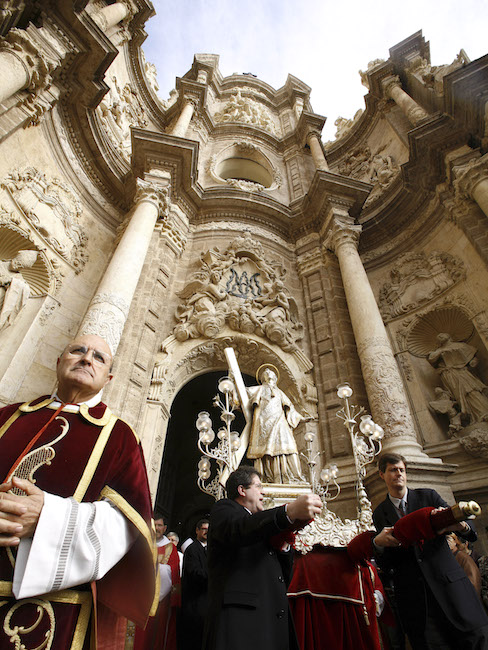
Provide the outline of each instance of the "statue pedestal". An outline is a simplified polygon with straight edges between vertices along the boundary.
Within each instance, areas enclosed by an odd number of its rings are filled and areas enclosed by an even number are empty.
[[[269,483],[264,483],[263,486],[265,509],[283,505],[296,499],[298,496],[311,493],[311,486],[307,483],[283,484]]]
[[[458,440],[466,452],[475,457],[488,458],[488,422],[477,422],[466,427],[457,433]]]

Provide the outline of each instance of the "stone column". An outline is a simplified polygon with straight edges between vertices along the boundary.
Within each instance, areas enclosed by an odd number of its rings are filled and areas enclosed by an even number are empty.
[[[402,88],[400,78],[394,75],[387,77],[381,82],[385,95],[395,101],[410,122],[415,126],[424,119],[428,117],[428,113],[411,98]]]
[[[311,152],[315,165],[318,170],[328,171],[329,169],[322,147],[320,140],[320,134],[311,130],[307,135],[307,144],[309,145]]]
[[[80,330],[80,334],[97,334],[103,337],[112,349],[112,354],[116,352],[140,276],[152,235],[158,218],[167,213],[169,205],[168,191],[167,187],[158,187],[139,179],[137,182],[138,188],[135,199],[135,207],[131,217],[87,311]]]
[[[453,168],[455,179],[453,184],[457,195],[462,198],[467,197],[473,199],[479,206],[486,216],[488,216],[488,153],[483,156],[484,157],[471,159],[468,163]]]
[[[40,92],[41,88],[48,85],[51,81],[50,74],[55,66],[53,61],[42,55],[37,46],[25,31],[15,28],[10,31],[6,38],[0,40],[0,78],[2,82],[0,86],[0,102],[4,101],[20,90],[27,90],[33,93]]]
[[[384,449],[402,454],[409,458],[424,456],[422,449],[417,440],[412,417],[400,374],[379,309],[357,249],[362,226],[355,225],[352,218],[345,212],[337,210],[334,215],[326,246],[334,251],[338,259],[347,303],[373,419],[383,426],[385,431]]]
[[[124,2],[116,2],[115,3],[101,8],[97,12],[92,15],[94,22],[105,32],[114,27],[120,22],[126,18],[129,12],[128,7]]]
[[[195,107],[195,103],[194,100],[188,98],[184,98],[184,102],[182,110],[174,127],[172,133],[172,135],[180,137],[184,137],[185,135],[193,115]]]

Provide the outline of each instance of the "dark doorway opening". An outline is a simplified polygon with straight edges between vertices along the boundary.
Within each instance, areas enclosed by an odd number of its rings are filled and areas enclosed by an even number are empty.
[[[208,411],[212,419],[215,431],[223,425],[220,419],[220,410],[212,406],[213,398],[218,392],[217,384],[219,379],[228,373],[224,371],[206,373],[192,380],[181,389],[174,400],[171,409],[156,500],[155,509],[168,517],[168,530],[176,531],[180,537],[180,542],[194,535],[195,525],[200,518],[207,517],[214,502],[213,498],[200,490],[197,484],[198,463],[202,455],[197,446],[198,433],[195,424],[199,411]],[[246,421],[240,410],[236,410],[232,430],[241,433]],[[255,383],[252,377],[244,375],[246,386]]]

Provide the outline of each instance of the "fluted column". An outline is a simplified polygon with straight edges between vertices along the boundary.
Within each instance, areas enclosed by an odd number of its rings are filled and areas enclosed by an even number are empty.
[[[346,298],[367,393],[373,416],[385,429],[385,441],[384,448],[410,457],[424,455],[417,440],[412,417],[400,374],[379,309],[357,249],[362,226],[354,225],[351,216],[338,212],[333,219],[326,246],[334,251],[338,259]]]
[[[488,215],[488,153],[482,157],[473,159],[463,165],[454,167],[453,170],[455,178],[454,185],[457,195],[466,196],[474,200],[487,217]]]
[[[195,102],[191,99],[185,98],[183,108],[173,129],[172,135],[180,137],[184,137],[185,135],[193,115],[195,107]]]
[[[28,90],[33,93],[40,91],[41,87],[49,84],[51,80],[50,74],[54,67],[54,62],[43,56],[36,45],[24,30],[12,29],[4,39],[0,39],[0,77],[1,81],[0,88],[0,102],[4,101],[20,90]]]
[[[117,349],[139,279],[155,226],[159,217],[166,214],[169,206],[168,189],[164,187],[157,187],[145,181],[137,180],[138,188],[135,199],[135,207],[131,217],[88,309],[79,333],[99,334],[108,342],[114,354]]]
[[[329,169],[322,147],[320,140],[320,134],[314,131],[310,131],[307,135],[307,144],[309,145],[316,169],[321,170],[328,171]]]
[[[120,22],[126,18],[129,12],[128,6],[122,2],[116,2],[113,4],[103,7],[93,14],[92,18],[104,32],[115,26]]]
[[[392,99],[398,105],[412,125],[416,126],[419,122],[428,117],[428,113],[411,98],[402,88],[400,78],[392,75],[383,79],[382,86],[386,96]]]

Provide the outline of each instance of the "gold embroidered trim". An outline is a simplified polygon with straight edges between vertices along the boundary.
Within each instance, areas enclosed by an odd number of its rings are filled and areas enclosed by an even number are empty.
[[[80,481],[73,496],[76,501],[81,502],[92,479],[113,428],[118,418],[112,414],[111,415],[109,422],[104,426],[99,435],[86,466]]]
[[[160,579],[159,571],[157,562],[158,554],[156,545],[154,540],[155,536],[142,517],[123,497],[112,488],[105,486],[101,492],[101,498],[106,498],[118,508],[122,513],[139,531],[145,539],[151,552],[153,563],[156,568],[156,577],[155,592],[150,611],[149,616],[154,616],[159,605]],[[151,524],[153,528],[152,519]]]
[[[98,419],[89,414],[89,407],[83,402],[80,406],[80,414],[89,422],[96,425],[100,426],[104,426],[109,423],[110,419],[113,415],[109,408],[106,407],[105,411],[101,418]]]
[[[80,611],[76,623],[71,646],[68,650],[82,650],[83,648],[91,613],[92,599],[91,592],[76,591],[68,589],[63,591],[53,592],[45,595],[43,599],[49,602],[58,603],[64,603],[76,605],[80,605]],[[0,596],[6,596],[13,597],[12,588],[12,582],[0,581]],[[22,599],[19,604],[28,599]]]
[[[31,406],[33,400],[30,402],[26,402],[19,407],[19,410],[26,413],[33,412],[42,408],[49,405],[50,403],[54,401],[54,397],[49,397],[42,401],[37,404]]]
[[[8,420],[4,423],[0,429],[0,439],[8,429],[15,421],[21,414],[21,408],[18,408]]]

